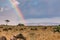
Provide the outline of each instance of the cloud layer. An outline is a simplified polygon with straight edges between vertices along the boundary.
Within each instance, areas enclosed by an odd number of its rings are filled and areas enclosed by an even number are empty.
[[[54,24],[55,25],[60,24],[60,17],[55,17],[51,18],[37,18],[29,19],[25,20],[27,21],[27,24],[34,25],[34,24],[39,25],[37,24],[41,25],[39,24],[45,25],[43,24],[47,25],[50,24],[48,25],[53,25]]]
[[[17,6],[21,3],[16,0],[11,0],[14,6],[15,5]]]
[[[28,0],[30,1],[26,0],[24,1],[26,2],[22,2],[22,0],[19,2],[23,3],[19,5],[21,6],[19,6],[22,11],[23,15],[24,13],[25,18],[47,18],[48,16],[48,18],[51,17],[56,17],[60,16],[60,1],[58,0]],[[22,6],[22,4],[23,4],[23,5]],[[28,17],[28,16],[29,16],[30,17]]]
[[[39,23],[44,24],[48,24],[46,23],[51,24],[60,24],[60,0],[11,0],[13,4],[14,5],[18,6],[22,13],[24,17],[28,24],[33,23],[37,23],[38,24]],[[12,5],[9,0],[5,0],[4,2],[4,0],[0,0],[0,22],[3,23],[5,23],[3,21],[7,19],[11,20],[12,21],[8,24],[16,24],[16,22],[19,23],[19,22],[22,23],[19,17],[18,16],[17,12],[16,11],[12,6]]]
[[[3,12],[3,8],[0,8],[0,12]]]

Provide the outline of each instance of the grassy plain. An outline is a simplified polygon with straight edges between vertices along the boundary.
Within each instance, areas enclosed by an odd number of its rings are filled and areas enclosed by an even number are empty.
[[[9,39],[18,34],[23,34],[23,35],[26,39],[27,40],[60,40],[60,33],[58,32],[54,32],[53,30],[54,26],[0,26],[0,37],[3,36],[4,36],[8,39],[6,40],[11,40]]]

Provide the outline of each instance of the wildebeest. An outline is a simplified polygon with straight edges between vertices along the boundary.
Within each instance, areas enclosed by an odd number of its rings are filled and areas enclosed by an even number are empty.
[[[14,35],[10,40],[17,40],[17,37],[16,39]]]
[[[19,34],[15,36],[14,35],[12,39],[9,40],[22,40],[20,39],[25,40],[27,39],[21,34]]]
[[[0,40],[6,40],[8,39],[4,36],[2,36],[1,38],[0,36]]]

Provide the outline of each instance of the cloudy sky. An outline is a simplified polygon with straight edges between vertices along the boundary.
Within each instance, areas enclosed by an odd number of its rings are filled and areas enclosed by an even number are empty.
[[[33,24],[31,23],[36,24],[60,24],[60,0],[12,0],[11,1],[13,1],[14,5],[17,5],[21,11],[24,17],[24,19],[25,19],[27,24]],[[5,24],[5,21],[3,21],[7,19],[11,21],[10,22],[9,24],[15,24],[22,23],[21,19],[19,17],[17,14],[17,13],[12,5],[10,1],[11,0],[0,0],[0,24]]]

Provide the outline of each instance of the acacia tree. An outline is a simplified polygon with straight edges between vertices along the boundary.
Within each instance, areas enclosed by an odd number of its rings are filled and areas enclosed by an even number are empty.
[[[5,20],[7,26],[8,22],[10,22],[10,20],[9,20]]]

